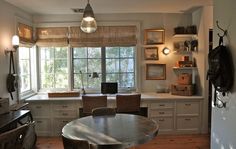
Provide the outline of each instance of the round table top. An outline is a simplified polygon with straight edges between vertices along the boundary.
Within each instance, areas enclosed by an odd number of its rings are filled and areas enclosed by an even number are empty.
[[[127,114],[117,114],[114,116],[89,116],[77,119],[70,122],[65,125],[62,130],[63,135],[67,138],[77,140],[75,139],[88,140],[92,144],[94,144],[100,148],[103,146],[112,145],[117,145],[123,148],[129,147],[135,145],[142,144],[154,138],[157,134],[159,129],[159,125],[154,121],[142,116]]]

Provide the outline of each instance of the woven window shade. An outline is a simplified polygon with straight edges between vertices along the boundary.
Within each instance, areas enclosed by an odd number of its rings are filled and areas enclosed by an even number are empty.
[[[84,47],[111,46],[131,46],[136,45],[137,41],[136,36],[136,26],[99,26],[96,31],[96,32],[89,34],[85,33],[80,30],[80,27],[70,27],[70,37],[69,42],[72,47]]]
[[[18,33],[20,40],[20,44],[24,46],[29,46],[27,47],[33,46],[34,42],[33,37],[33,27],[20,23],[18,25]]]
[[[37,28],[36,32],[37,40],[36,44],[39,46],[49,46],[47,47],[54,46],[68,46],[68,28],[66,27],[50,27],[46,28]]]

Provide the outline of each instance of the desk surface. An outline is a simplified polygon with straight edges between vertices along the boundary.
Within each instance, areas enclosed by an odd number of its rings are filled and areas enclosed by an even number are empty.
[[[62,130],[63,135],[68,138],[73,139],[80,139],[87,140],[91,143],[97,145],[99,149],[104,147],[108,145],[115,145],[119,146],[123,148],[129,147],[135,145],[142,144],[150,140],[156,136],[159,129],[159,127],[157,123],[145,117],[135,115],[125,114],[116,114],[116,116],[99,116],[95,117],[89,116],[74,120],[65,125]]]
[[[15,122],[20,119],[28,115],[30,115],[30,110],[20,110],[16,111],[10,111],[9,113],[1,114],[0,117],[0,130],[10,124]]]

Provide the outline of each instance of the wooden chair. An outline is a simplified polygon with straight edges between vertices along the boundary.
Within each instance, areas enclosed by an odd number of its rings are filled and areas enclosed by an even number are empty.
[[[115,116],[116,112],[114,108],[102,107],[98,107],[100,108],[96,108],[92,110],[92,116],[102,116],[106,115],[111,116]]]
[[[107,107],[107,96],[89,96],[85,95],[87,96],[82,96],[83,111],[81,112],[83,112],[83,116],[91,115],[92,113],[92,109],[100,107]]]
[[[74,140],[67,138],[66,137],[62,135],[62,137],[64,149],[94,149],[94,148],[92,144],[91,146],[87,140]]]
[[[135,114],[139,114],[140,110],[141,94],[135,94],[131,95],[117,95],[116,98],[116,107],[117,105],[116,112],[119,113],[126,113]]]
[[[28,123],[23,125],[9,131],[5,132],[1,134],[0,135],[0,149],[23,149],[23,146],[24,139],[26,134],[29,127]],[[30,149],[28,148],[24,148],[25,149]]]

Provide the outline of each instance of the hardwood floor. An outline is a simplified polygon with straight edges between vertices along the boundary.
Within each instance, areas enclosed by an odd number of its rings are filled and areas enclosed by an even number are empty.
[[[131,148],[130,149],[176,149],[210,149],[210,140],[209,135],[159,135],[151,141],[145,144],[141,145]],[[38,137],[37,146],[36,144],[37,148],[35,149],[63,149],[63,145],[61,137]]]

